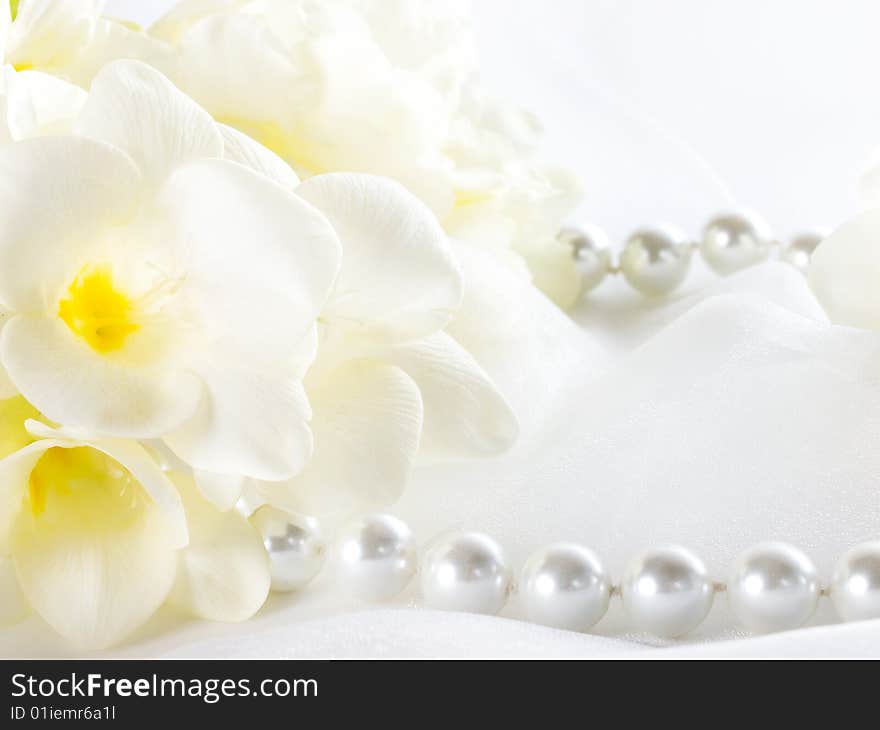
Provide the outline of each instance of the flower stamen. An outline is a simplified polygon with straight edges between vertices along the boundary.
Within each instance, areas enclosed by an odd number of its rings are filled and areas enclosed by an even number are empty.
[[[130,299],[116,288],[110,267],[105,264],[84,266],[76,276],[68,289],[66,297],[59,302],[58,314],[72,332],[81,337],[97,352],[106,353],[118,350],[123,347],[129,335],[138,330],[140,326],[134,319],[135,309]]]

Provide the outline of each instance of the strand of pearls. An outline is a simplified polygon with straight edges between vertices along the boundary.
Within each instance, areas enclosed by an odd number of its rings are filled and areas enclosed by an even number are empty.
[[[708,266],[719,275],[727,275],[768,260],[774,249],[779,249],[779,258],[805,273],[814,250],[825,236],[824,232],[811,232],[797,235],[784,248],[775,240],[767,223],[751,211],[718,214],[706,223],[699,243],[692,241],[679,229],[666,225],[638,229],[627,238],[616,263],[612,259],[610,242],[604,232],[592,225],[562,228],[557,239],[570,246],[579,273],[584,294],[593,290],[610,274],[621,274],[631,287],[643,294],[652,297],[667,295],[680,286],[687,276],[694,252],[698,251]]]
[[[829,584],[823,587],[812,561],[800,550],[784,543],[770,542],[753,546],[737,558],[725,583],[712,581],[701,559],[683,547],[669,546],[646,550],[630,561],[620,581],[614,584],[594,551],[574,543],[559,543],[540,548],[526,561],[517,585],[501,546],[485,534],[469,532],[446,535],[432,542],[419,562],[413,534],[404,522],[388,514],[375,514],[361,518],[344,529],[333,546],[339,578],[349,592],[361,600],[382,601],[398,596],[418,574],[423,603],[432,608],[496,615],[518,591],[527,620],[563,629],[586,632],[604,616],[613,596],[618,595],[635,629],[671,639],[691,632],[706,618],[718,593],[726,593],[734,618],[746,628],[761,633],[799,628],[812,616],[821,598],[829,596],[843,621],[880,618],[880,541],[858,545],[839,560]],[[254,516],[254,524],[260,529],[270,559],[273,590],[286,591],[302,589],[325,565],[328,549],[316,520],[263,506]]]

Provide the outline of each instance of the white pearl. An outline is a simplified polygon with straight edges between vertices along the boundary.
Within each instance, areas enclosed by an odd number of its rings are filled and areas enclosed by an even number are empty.
[[[296,514],[266,505],[260,508],[249,519],[262,536],[264,545],[269,557],[272,591],[290,591],[300,589],[313,579],[323,566],[326,552],[319,523],[315,518]]]
[[[558,240],[570,247],[575,266],[580,276],[582,292],[586,293],[597,287],[605,278],[611,267],[610,243],[604,232],[597,227],[590,225],[584,225],[579,227],[567,227],[562,229],[557,236]]]
[[[815,611],[820,593],[820,588],[815,567],[809,558],[799,550],[785,543],[769,542],[754,546],[741,555],[735,563],[727,586],[729,604],[736,619],[746,628],[760,632],[770,632],[796,628],[804,624]]]
[[[610,582],[598,558],[591,550],[576,544],[560,543],[541,548],[530,557],[523,569],[521,587],[526,613],[530,621],[558,628],[584,632],[598,622],[606,612],[610,597]]]
[[[754,213],[740,213],[720,214],[709,221],[704,228],[700,251],[707,264],[718,274],[730,274],[766,260],[769,256],[772,244],[772,235],[768,225]]]
[[[463,533],[442,538],[430,548],[423,562],[421,578],[421,588],[426,603],[433,608],[477,613],[494,614],[501,610],[507,599],[511,583],[511,575],[500,547],[489,537],[479,533]]]
[[[683,233],[669,227],[661,227],[653,229],[642,229],[632,234],[628,239],[620,256],[620,269],[626,280],[634,289],[648,296],[660,296],[669,293],[683,282],[689,269],[692,249]]]
[[[880,618],[880,541],[874,541],[857,546],[845,554],[837,564],[831,584],[831,596],[837,612],[844,621],[856,621]]]
[[[672,638],[681,636],[695,629],[703,620],[711,608],[714,597],[714,587],[701,560],[688,550],[678,546],[668,546],[645,551],[630,563],[621,582],[621,595],[624,607],[637,628],[659,636]]]
[[[805,274],[808,270],[812,255],[817,247],[828,234],[821,232],[802,233],[792,239],[788,246],[783,250],[780,256],[781,260],[793,266]]]
[[[417,554],[415,542],[409,527],[399,519],[390,515],[377,514],[363,517],[345,528],[339,539],[337,547],[338,564],[343,586],[357,597],[372,601],[388,600],[401,592],[415,573],[417,566]]]

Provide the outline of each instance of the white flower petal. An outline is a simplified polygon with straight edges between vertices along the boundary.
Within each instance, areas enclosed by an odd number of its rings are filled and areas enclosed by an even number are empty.
[[[13,559],[5,556],[0,556],[0,627],[16,623],[32,612],[26,598],[21,590],[15,572]]]
[[[10,28],[7,44],[7,61],[15,66],[40,67],[50,67],[61,72],[91,40],[95,25],[106,0],[26,0],[19,3],[18,12]]]
[[[397,182],[368,175],[339,173],[316,176],[305,181],[296,192],[327,215],[339,235],[344,252],[342,265],[333,294],[322,315],[325,320],[368,331],[372,336],[397,339],[417,337],[441,329],[449,320],[462,299],[462,286],[460,274],[441,227],[429,209]]]
[[[302,474],[285,487],[279,487],[274,491],[284,506],[286,493],[292,508],[327,519],[343,519],[358,510],[389,506],[402,494],[418,449],[422,420],[422,403],[417,386],[408,375],[398,368],[363,360],[348,363],[331,374],[321,386],[310,392],[314,409],[313,430],[315,438],[315,453]]]
[[[177,554],[172,548],[164,513],[156,506],[148,503],[142,507],[137,517],[123,528],[97,530],[94,525],[71,522],[55,522],[16,539],[14,558],[20,585],[30,604],[57,632],[78,646],[100,648],[117,642],[145,621],[164,601],[173,584],[177,565]]]
[[[430,460],[492,455],[504,451],[514,443],[518,434],[518,422],[508,403],[473,357],[446,333],[439,333],[414,342],[392,348],[391,360],[409,375],[418,385],[424,405],[424,420],[420,457]]]
[[[50,75],[34,71],[25,71],[9,74],[7,80],[7,121],[12,139],[20,140],[39,135],[65,134],[71,131],[74,121],[86,102],[87,94],[81,88]]]
[[[51,420],[106,435],[139,438],[159,437],[181,424],[195,412],[203,391],[199,378],[191,372],[177,369],[136,368],[100,355],[75,336],[58,317],[16,316],[4,326],[0,335],[0,357],[11,379],[27,400]]]
[[[267,480],[281,480],[289,478],[300,470],[312,452],[312,439],[308,424],[311,413],[308,401],[301,384],[295,377],[269,376],[237,369],[229,363],[218,362],[216,366],[204,365],[198,369],[207,391],[196,414],[181,427],[166,436],[165,441],[178,456],[195,469],[226,474],[239,474]]]
[[[236,10],[250,1],[248,0],[179,0],[151,26],[150,32],[157,37],[175,43],[179,41],[181,34],[201,19],[212,14]]]
[[[276,362],[276,369],[287,369],[286,360],[304,336],[309,335],[328,295],[339,266],[341,248],[335,232],[323,215],[303,200],[264,177],[236,163],[225,160],[203,160],[178,169],[163,189],[158,204],[169,218],[179,237],[191,246],[187,288],[206,319],[215,323],[216,337],[224,346],[245,352],[250,362],[256,357]]]
[[[88,252],[101,249],[106,229],[128,220],[133,213],[141,180],[138,171],[126,155],[104,143],[73,137],[46,137],[0,146],[0,301],[7,309],[30,312],[55,311],[58,295],[80,268]]]
[[[813,291],[834,323],[869,329],[880,329],[880,287],[876,286],[880,278],[880,209],[876,208],[860,214],[839,228],[820,244],[811,258],[809,281]]]
[[[277,182],[288,190],[294,190],[300,183],[299,179],[291,167],[279,156],[262,145],[236,129],[220,123],[218,127],[224,140],[224,158],[237,162]]]
[[[12,20],[11,15],[11,7],[9,2],[0,3],[0,58],[6,59],[7,55],[7,39]]]
[[[12,382],[7,373],[4,367],[0,363],[0,401],[10,398],[18,395],[18,390]],[[0,334],[4,326],[9,320],[9,313],[5,312],[0,309]]]
[[[233,508],[241,495],[248,478],[234,474],[224,474],[196,469],[193,475],[201,495],[218,510],[225,511]]]
[[[143,31],[122,21],[100,17],[95,22],[92,36],[87,44],[77,55],[75,59],[62,70],[65,76],[74,82],[86,88],[103,67],[116,60],[123,59],[137,59],[159,69],[165,69],[172,62],[173,49],[165,43]]]
[[[75,128],[79,134],[108,142],[127,152],[140,167],[147,179],[156,185],[164,180],[176,166],[197,159],[223,156],[223,143],[220,133],[209,114],[179,90],[161,73],[141,62],[132,60],[119,60],[105,66],[93,80],[88,100]]]
[[[251,124],[258,128],[265,122],[274,137],[280,129],[279,123],[288,119],[310,102],[316,86],[312,62],[306,57],[291,57],[291,49],[283,44],[265,19],[250,13],[233,13],[200,19],[182,33],[175,48],[176,62],[169,72],[174,81],[218,120],[249,132]]]
[[[268,558],[260,535],[243,516],[234,510],[221,512],[201,497],[189,478],[176,477],[184,497],[190,529],[190,544],[180,552],[176,583],[170,597],[171,602],[197,617],[217,621],[243,621],[256,613],[265,601],[270,587],[270,575]]]
[[[314,321],[325,301],[338,267],[340,248],[334,229],[316,209],[275,183],[238,164],[223,159],[192,163],[174,174],[160,199],[178,232],[191,245],[191,264],[186,286],[192,304],[209,323],[210,339],[204,343],[204,356],[190,363],[206,384],[208,394],[195,418],[165,439],[171,448],[193,468],[277,480],[289,478],[299,470],[311,451],[308,404],[300,384],[304,356],[314,354]]]
[[[4,368],[0,365],[0,400],[10,398],[18,394],[18,391],[8,376]]]

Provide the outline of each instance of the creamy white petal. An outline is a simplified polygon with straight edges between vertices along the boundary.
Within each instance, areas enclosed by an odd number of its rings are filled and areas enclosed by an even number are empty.
[[[175,452],[194,468],[276,480],[289,478],[300,469],[312,450],[307,423],[310,413],[299,379],[304,369],[304,358],[314,355],[315,321],[337,272],[341,246],[331,226],[315,208],[275,183],[238,164],[223,159],[193,163],[178,171],[163,191],[161,201],[179,234],[192,247],[185,295],[207,324],[208,336],[202,345],[203,355],[189,363],[206,384],[207,395],[196,417],[165,439]]]
[[[297,190],[298,194],[313,204],[327,216],[339,235],[344,251],[342,265],[332,297],[322,315],[324,319],[368,331],[372,335],[393,340],[416,337],[441,329],[449,320],[463,298],[461,276],[442,229],[429,209],[398,183],[387,179],[366,175],[340,173],[316,176],[305,181]]]
[[[165,441],[178,456],[195,469],[222,473],[237,474],[268,480],[281,480],[289,478],[299,471],[312,453],[312,439],[308,424],[311,414],[308,400],[299,380],[292,376],[269,375],[238,369],[234,365],[220,361],[215,365],[205,363],[196,366],[204,384],[206,393],[195,415],[182,426],[165,437]]]
[[[506,400],[472,356],[451,337],[443,332],[413,342],[395,347],[391,351],[390,360],[407,373],[418,385],[424,405],[424,419],[420,457],[431,460],[493,455],[504,451],[514,443],[518,434],[518,421]]]
[[[0,400],[13,397],[18,394],[18,391],[8,376],[4,368],[0,365]]]
[[[275,138],[285,122],[308,104],[313,104],[318,82],[311,60],[282,42],[272,26],[256,14],[246,13],[220,14],[198,20],[182,33],[175,48],[176,62],[169,70],[172,79],[219,121],[238,127],[247,132],[262,128]]]
[[[92,35],[89,42],[62,71],[71,81],[86,88],[104,66],[118,59],[137,59],[163,71],[172,63],[173,50],[169,45],[128,23],[110,18],[100,17],[95,22]]]
[[[10,74],[7,79],[7,120],[12,138],[18,140],[40,135],[66,134],[71,131],[74,121],[85,103],[87,96],[85,91],[74,85],[50,75],[34,71],[23,71]]]
[[[192,163],[176,171],[162,191],[158,204],[178,236],[190,246],[186,292],[212,330],[212,336],[226,349],[244,352],[249,363],[258,357],[284,371],[288,366],[286,360],[311,329],[327,298],[339,266],[341,250],[336,233],[321,212],[272,181],[236,163],[225,160],[206,160]]]
[[[201,495],[218,510],[225,511],[233,508],[241,495],[247,478],[237,474],[225,474],[195,469],[193,475]]]
[[[293,170],[283,159],[273,152],[243,133],[232,127],[220,123],[218,127],[224,140],[224,158],[237,162],[277,182],[288,190],[294,190],[300,183],[299,179]]]
[[[92,525],[72,521],[44,526],[16,539],[14,558],[20,585],[30,604],[59,634],[78,646],[92,648],[102,648],[119,641],[144,622],[165,600],[174,582],[177,560],[163,512],[157,506],[147,503],[133,521],[124,528],[99,530]]]
[[[73,137],[47,137],[27,140],[16,144],[0,146],[0,301],[8,309],[27,312],[55,311],[59,296],[90,254],[104,246],[107,230],[127,221],[134,212],[141,180],[137,169],[123,152],[101,142]]]
[[[880,329],[880,287],[876,286],[880,278],[880,208],[875,208],[860,214],[839,228],[820,244],[811,258],[809,273],[809,282],[815,294],[834,323],[869,329]]]
[[[7,39],[12,20],[11,15],[11,7],[9,2],[0,3],[0,58],[5,60],[7,56]]]
[[[188,546],[180,552],[176,583],[170,597],[171,602],[197,617],[217,621],[243,621],[256,613],[265,601],[270,587],[269,562],[260,535],[241,514],[234,510],[221,512],[200,496],[189,478],[175,477],[184,496],[191,538]]]
[[[0,626],[4,626],[18,622],[31,612],[26,598],[20,588],[12,559],[6,556],[0,556]]]
[[[223,143],[220,133],[209,114],[179,90],[160,72],[141,62],[133,60],[119,60],[106,65],[93,80],[87,103],[75,128],[79,134],[108,142],[127,152],[139,166],[148,180],[155,184],[161,183],[176,167],[189,161],[209,157],[222,157]]]
[[[15,316],[4,326],[0,335],[0,357],[10,378],[26,399],[51,420],[106,435],[137,438],[159,437],[179,426],[194,413],[203,393],[201,381],[193,372],[172,368],[137,368],[101,355],[75,336],[58,317]]]
[[[18,391],[6,372],[5,368],[0,363],[0,400],[11,398],[18,395]],[[2,333],[2,329],[9,320],[10,314],[0,308],[0,333]]]
[[[315,440],[315,453],[302,474],[287,486],[276,490],[276,495],[296,509],[330,519],[342,519],[361,509],[384,507],[393,503],[402,493],[418,449],[422,420],[422,402],[418,388],[411,378],[399,368],[361,359],[340,367],[310,394],[314,409],[313,429]]]
[[[7,42],[7,61],[17,66],[38,67],[48,67],[61,72],[90,41],[93,36],[95,24],[105,4],[105,0],[25,0],[19,3],[17,17],[11,26]]]
[[[179,42],[181,34],[198,21],[213,14],[228,11],[233,11],[247,4],[250,0],[179,0],[172,7],[151,26],[150,32],[157,37],[172,42]]]

